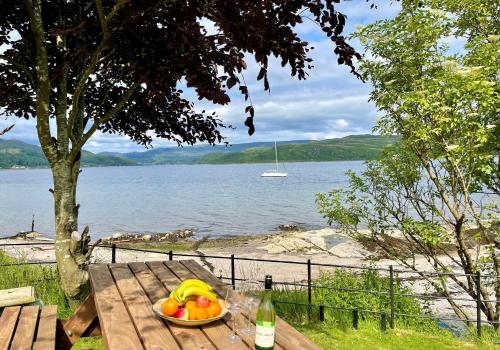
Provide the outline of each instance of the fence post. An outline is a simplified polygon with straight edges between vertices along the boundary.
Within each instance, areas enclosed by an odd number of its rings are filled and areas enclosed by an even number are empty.
[[[381,331],[384,332],[387,330],[387,317],[386,312],[381,312],[381,321],[380,328],[381,326]]]
[[[352,320],[354,329],[358,329],[359,325],[359,317],[358,310],[356,309],[354,310],[352,310],[352,315],[353,319]]]
[[[324,310],[324,305],[320,305],[319,308],[319,319],[322,323],[325,319]]]
[[[111,261],[112,263],[116,263],[116,244],[113,243],[112,246],[111,257]]]
[[[169,259],[169,261],[172,261],[173,259],[173,252],[171,249],[168,253]]]
[[[307,278],[308,298],[308,318],[311,319],[312,291],[312,272],[311,261],[309,258],[307,261]]]
[[[394,330],[395,324],[395,319],[394,298],[394,275],[393,266],[391,265],[389,266],[390,280],[390,291],[389,289],[390,297],[390,328]]]
[[[231,254],[231,283],[233,290],[234,290],[236,286],[235,275],[235,261],[234,254]]]
[[[481,338],[481,276],[480,271],[476,271],[476,290],[477,296],[476,300],[477,324],[477,336]]]

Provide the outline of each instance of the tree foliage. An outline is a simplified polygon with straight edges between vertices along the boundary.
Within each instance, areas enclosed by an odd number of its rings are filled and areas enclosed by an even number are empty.
[[[95,129],[107,132],[125,134],[139,143],[150,143],[152,135],[188,143],[199,141],[216,142],[222,140],[218,129],[221,125],[216,116],[195,112],[191,101],[184,99],[178,85],[181,80],[195,90],[199,97],[221,105],[230,101],[227,90],[236,85],[247,99],[249,90],[242,82],[240,73],[246,69],[246,55],[253,56],[261,68],[256,79],[263,80],[265,90],[269,89],[268,73],[269,55],[277,56],[284,66],[289,66],[292,75],[304,80],[312,63],[307,54],[312,47],[298,36],[294,28],[304,20],[300,12],[308,11],[334,44],[340,63],[348,65],[354,70],[352,59],[356,53],[341,36],[346,16],[334,10],[333,1],[252,2],[244,1],[112,1],[26,1],[1,0],[2,10],[0,17],[0,45],[6,45],[7,49],[0,57],[4,61],[0,65],[0,103],[6,114],[27,118],[40,114],[37,108],[41,88],[47,96],[46,112],[51,116],[67,113],[66,133],[74,147],[85,142]],[[218,28],[218,33],[208,34],[202,21],[210,21]],[[41,83],[37,68],[47,70],[48,80]],[[247,111],[253,116],[253,106],[248,106]],[[61,144],[65,135],[56,137]]]
[[[464,279],[454,276],[440,280],[421,274],[439,294],[447,297],[451,296],[450,286],[454,284],[473,298],[482,297],[481,307],[488,320],[498,322],[500,315],[500,303],[490,300],[500,300],[500,280],[493,278],[484,282],[479,290],[475,281],[477,271],[500,276],[500,242],[498,206],[500,166],[499,151],[500,142],[498,73],[500,69],[500,40],[498,22],[498,1],[424,1],[420,8],[404,2],[402,12],[396,18],[378,22],[361,29],[356,35],[372,56],[361,65],[362,74],[374,85],[370,97],[383,114],[374,128],[382,134],[397,134],[403,136],[399,148],[388,149],[380,160],[368,162],[366,170],[360,174],[350,174],[350,186],[348,190],[337,190],[317,196],[320,210],[331,224],[336,224],[357,238],[365,238],[357,232],[359,227],[369,228],[368,238],[375,242],[385,254],[417,272],[430,268],[443,272],[450,271],[452,265],[459,266],[468,276]],[[471,317],[463,306],[449,300],[456,314],[467,321]],[[459,42],[465,42],[465,47],[457,52],[452,51],[446,41]],[[389,244],[388,236],[400,237],[404,243],[403,248]],[[418,265],[419,256],[424,258],[428,266]]]
[[[0,46],[4,49],[0,56],[0,109],[3,114],[26,118],[36,118],[36,127],[41,147],[53,172],[56,228],[56,255],[64,289],[69,297],[78,297],[86,292],[84,287],[88,279],[85,267],[92,252],[88,230],[78,234],[78,208],[76,193],[82,148],[96,131],[125,135],[141,144],[148,145],[154,136],[189,144],[202,141],[212,144],[223,141],[221,120],[215,115],[196,110],[192,102],[183,97],[182,84],[195,91],[198,98],[222,105],[230,102],[228,90],[235,87],[249,101],[249,92],[242,74],[247,67],[246,59],[254,58],[260,69],[256,79],[262,81],[264,90],[271,89],[268,77],[269,57],[274,56],[300,80],[306,78],[308,69],[312,68],[311,45],[300,37],[296,29],[306,15],[315,22],[332,42],[339,64],[347,65],[356,76],[353,59],[360,57],[341,35],[347,18],[333,7],[338,0],[260,1],[226,0],[163,1],[97,0],[0,0]],[[254,107],[250,104],[244,109],[248,115],[245,122],[250,135],[254,132]],[[215,26],[215,32],[208,31],[206,26]],[[51,119],[56,129],[51,130]]]

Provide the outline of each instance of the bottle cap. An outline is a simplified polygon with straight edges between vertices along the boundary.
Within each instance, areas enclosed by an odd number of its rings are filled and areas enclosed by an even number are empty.
[[[266,275],[265,278],[265,289],[268,290],[272,289],[272,276],[270,275]]]

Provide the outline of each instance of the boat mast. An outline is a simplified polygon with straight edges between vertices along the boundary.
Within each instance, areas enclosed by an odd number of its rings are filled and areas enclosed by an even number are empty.
[[[278,164],[277,149],[277,145],[275,140],[275,151],[276,167],[276,173],[278,173]]]

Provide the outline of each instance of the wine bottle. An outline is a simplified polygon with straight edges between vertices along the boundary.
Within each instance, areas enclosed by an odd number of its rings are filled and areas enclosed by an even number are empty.
[[[275,332],[275,322],[276,314],[272,299],[272,276],[266,274],[265,281],[265,291],[257,311],[256,322],[255,350],[274,350]]]

